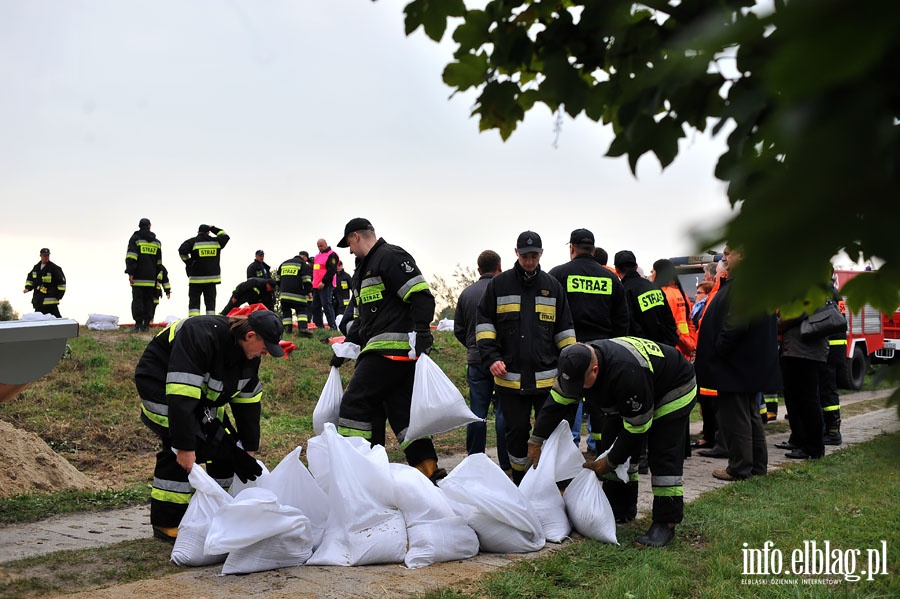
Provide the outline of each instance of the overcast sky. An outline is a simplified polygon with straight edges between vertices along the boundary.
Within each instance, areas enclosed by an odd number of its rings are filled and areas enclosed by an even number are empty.
[[[223,276],[217,309],[221,307],[259,248],[273,268],[300,250],[314,251],[319,236],[335,246],[346,222],[357,215],[371,219],[378,234],[410,251],[427,277],[452,275],[455,265],[472,266],[481,250],[495,249],[510,268],[517,234],[530,228],[542,235],[545,251],[541,264],[546,270],[566,260],[569,231],[586,226],[609,253],[630,248],[647,272],[655,259],[695,252],[691,230],[719,222],[731,212],[723,185],[711,175],[725,140],[689,133],[674,164],[663,173],[654,156],[644,156],[634,178],[625,159],[604,158],[612,132],[586,119],[565,119],[555,148],[554,117],[544,107],[533,110],[507,143],[495,132],[478,133],[478,121],[469,117],[475,96],[452,93],[440,80],[452,47],[431,42],[421,32],[405,37],[401,0],[134,1],[0,0],[0,76],[6,87],[0,98],[0,299],[9,299],[19,313],[31,312],[30,295],[23,295],[25,277],[45,245],[68,276],[68,291],[60,306],[62,315],[84,323],[89,313],[110,314],[130,323],[130,290],[123,269],[127,241],[142,216],[151,219],[172,279],[172,300],[163,299],[156,319],[187,314],[187,279],[176,249],[204,223],[224,228],[233,238],[222,254]],[[352,272],[353,259],[345,250],[341,255]]]

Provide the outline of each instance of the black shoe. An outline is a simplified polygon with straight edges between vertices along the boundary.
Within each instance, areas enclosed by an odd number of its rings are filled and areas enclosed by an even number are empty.
[[[785,457],[792,459],[809,459],[811,456],[801,449],[795,447],[795,449],[785,454]]]
[[[842,436],[840,432],[834,432],[830,433],[826,433],[824,436],[824,445],[838,446],[842,444]]]
[[[714,447],[713,449],[700,450],[696,453],[703,457],[714,458],[727,458],[729,454],[725,451]]]
[[[141,329],[140,325],[136,324],[130,329],[131,334],[132,333],[136,333],[141,331]]]
[[[635,539],[635,545],[642,547],[665,547],[674,537],[674,524],[659,523],[654,522],[645,534],[640,536]]]
[[[788,441],[784,441],[786,442],[775,443],[775,445],[774,445],[777,449],[790,450],[798,449],[797,447]]]
[[[437,468],[433,473],[429,479],[436,487],[439,481],[447,477],[448,473],[445,468]]]
[[[152,528],[154,537],[165,541],[174,544],[178,533],[178,527],[164,527],[153,525]]]

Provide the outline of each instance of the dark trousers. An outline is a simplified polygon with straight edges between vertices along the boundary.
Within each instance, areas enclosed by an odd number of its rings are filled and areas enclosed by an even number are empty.
[[[549,392],[542,392],[527,394],[506,391],[502,388],[498,387],[494,390],[500,401],[500,407],[504,417],[506,426],[506,445],[510,461],[510,466],[513,472],[513,479],[518,483],[524,475],[527,459],[527,444],[530,437],[532,421],[532,414],[536,418]]]
[[[363,352],[356,361],[356,368],[342,397],[338,424],[340,433],[345,436],[360,436],[368,439],[373,446],[385,444],[385,418],[404,451],[408,464],[415,466],[427,459],[438,459],[431,437],[411,440],[404,437],[409,424],[411,399],[415,370],[415,362],[410,360],[391,360],[373,352]]]
[[[190,283],[188,292],[189,300],[189,309],[188,316],[193,316],[200,315],[200,301],[202,296],[207,314],[216,314],[215,304],[217,291],[217,285],[213,283],[197,284]]]
[[[469,390],[470,408],[475,415],[481,418],[487,418],[492,402],[494,407],[493,411],[495,418],[495,430],[497,441],[498,463],[502,470],[510,470],[511,468],[506,446],[506,430],[505,419],[502,409],[498,407],[500,399],[494,394],[494,382],[493,377],[487,369],[480,364],[467,364],[467,382]],[[474,453],[484,453],[486,445],[487,425],[484,421],[467,424],[466,439],[466,447],[468,456]]]
[[[155,287],[132,286],[132,303],[131,307],[132,315],[136,325],[149,324],[155,311],[154,300],[157,299]]]
[[[818,375],[819,363],[809,359],[789,357],[782,357],[781,361],[785,403],[791,430],[790,438],[792,443],[813,458],[821,457],[824,453],[824,422],[819,397]]]
[[[830,345],[828,357],[826,363],[819,363],[818,379],[819,383],[819,394],[820,404],[823,412],[824,428],[827,433],[836,433],[840,432],[841,417],[840,412],[840,400],[837,385],[837,369],[846,365],[846,344]]]
[[[698,398],[702,419],[702,438],[707,446],[710,447],[716,444],[716,434],[718,425],[717,418],[718,405],[716,396],[705,394],[700,394]]]
[[[308,309],[307,302],[300,302],[282,299],[281,301],[282,323],[286,332],[293,331],[293,321],[292,313],[296,313],[298,331],[306,331],[308,323]]]
[[[717,399],[718,405],[718,424],[723,437],[727,438],[728,465],[727,470],[734,478],[745,479],[753,475],[765,475],[767,471],[768,455],[762,416],[760,415],[758,394],[754,392],[730,392],[719,390]]]
[[[52,315],[58,318],[62,318],[58,308],[58,304],[33,304],[34,310],[37,312],[45,314]]]
[[[326,283],[322,290],[313,290],[312,316],[314,324],[319,328],[323,328],[323,319],[322,312],[324,311],[328,325],[333,330],[337,329],[333,304],[333,297],[334,287]]]

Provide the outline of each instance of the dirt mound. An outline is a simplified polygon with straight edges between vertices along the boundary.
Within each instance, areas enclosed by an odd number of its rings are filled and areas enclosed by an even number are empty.
[[[66,460],[54,452],[44,441],[34,434],[16,428],[7,422],[0,420],[0,485],[0,497],[8,497],[19,494],[35,492],[52,492],[64,490],[98,491],[100,486],[78,470]]]

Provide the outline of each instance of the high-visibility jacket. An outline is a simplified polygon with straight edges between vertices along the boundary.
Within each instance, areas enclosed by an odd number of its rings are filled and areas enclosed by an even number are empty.
[[[358,263],[351,282],[353,297],[351,301],[350,322],[346,323],[342,320],[341,326],[346,332],[347,340],[360,346],[363,352],[373,352],[386,356],[398,358],[409,357],[412,348],[409,342],[409,333],[418,330],[428,330],[434,317],[435,301],[426,281],[411,255],[399,246],[388,244],[380,237],[366,255]]]
[[[220,251],[228,242],[230,237],[225,231],[211,226],[210,230],[214,235],[203,233],[184,241],[179,248],[179,255],[185,263],[189,284],[221,284]]]
[[[135,372],[135,382],[142,399],[142,419],[152,429],[171,438],[172,446],[179,450],[196,450],[198,437],[203,438],[202,423],[207,414],[222,419],[226,405],[230,407],[239,438],[245,450],[254,451],[259,448],[262,388],[258,376],[260,358],[248,359],[230,330],[228,316],[204,315],[181,320],[171,324],[153,337],[138,362]],[[166,404],[143,398],[163,396],[152,391],[163,388]]]
[[[36,309],[43,306],[57,305],[64,295],[66,290],[66,278],[61,268],[51,261],[44,264],[38,261],[27,275],[24,287],[26,291],[33,291],[32,304]]]
[[[691,308],[690,301],[678,287],[674,285],[667,285],[662,288],[667,300],[669,308],[672,313],[675,320],[678,337],[676,346],[689,360],[696,347],[696,330],[690,316],[690,312]]]
[[[162,265],[162,255],[161,244],[154,233],[148,229],[139,229],[133,233],[128,243],[125,260],[125,273],[134,278],[131,285],[135,287],[142,287],[155,288],[157,284],[157,278]]]
[[[532,394],[537,391],[550,389],[557,377],[557,357],[562,348],[576,342],[574,326],[565,291],[558,280],[538,268],[530,278],[516,261],[513,268],[494,276],[489,282],[479,303],[476,315],[476,341],[483,364],[487,369],[498,360],[505,362],[507,374],[494,378],[495,385],[506,391]]]
[[[548,273],[559,281],[565,289],[574,324],[577,340],[582,342],[628,335],[630,320],[624,288],[617,276],[601,265],[589,254],[579,254],[568,262],[552,268]]]
[[[338,271],[333,278],[333,285],[335,290],[334,295],[335,308],[340,310],[341,315],[350,303],[351,288],[350,288],[352,277],[345,271]]]
[[[254,278],[270,278],[272,275],[270,266],[264,261],[255,260],[249,264],[246,270],[247,275],[247,279]]]
[[[306,260],[300,256],[296,255],[282,263],[275,273],[275,278],[278,282],[281,301],[288,301],[307,304],[309,295],[312,291],[312,270]]]
[[[636,271],[625,273],[621,280],[625,289],[630,318],[630,335],[673,346],[677,345],[677,334],[674,317],[668,307],[664,292],[652,282],[640,276]]]
[[[312,281],[312,288],[317,289],[319,284],[324,281],[330,285],[337,270],[337,264],[339,260],[338,254],[329,247],[317,254],[314,258]]]

